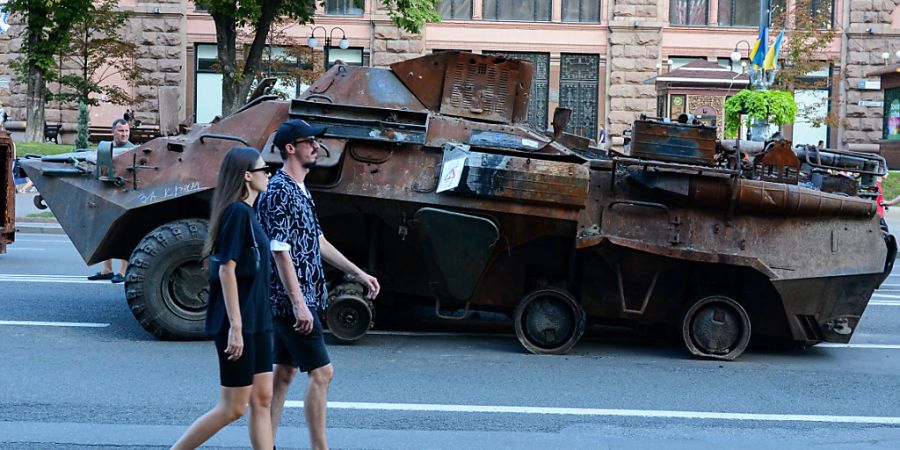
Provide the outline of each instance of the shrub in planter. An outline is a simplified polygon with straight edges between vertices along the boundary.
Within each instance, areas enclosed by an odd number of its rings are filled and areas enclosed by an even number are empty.
[[[742,114],[746,117],[748,126],[751,119],[756,119],[776,125],[782,125],[794,122],[797,111],[797,106],[793,96],[790,92],[773,90],[754,90],[744,89],[728,99],[725,103],[725,138],[735,138],[740,128],[740,118]]]

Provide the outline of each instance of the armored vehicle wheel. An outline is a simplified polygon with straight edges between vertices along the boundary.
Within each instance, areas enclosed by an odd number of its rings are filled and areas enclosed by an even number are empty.
[[[326,313],[326,321],[329,329],[334,337],[340,341],[351,342],[360,339],[373,326],[373,304],[364,297],[365,291],[361,284],[355,281],[349,281],[338,286],[331,295]]]
[[[563,354],[569,351],[578,341],[583,334],[585,327],[586,317],[584,311],[571,294],[564,290],[553,288],[544,288],[533,291],[524,297],[516,308],[514,314],[514,324],[517,337],[523,346],[532,353],[539,354]]]
[[[127,300],[133,314],[147,331],[164,340],[198,339],[203,337],[209,288],[207,278],[200,261],[202,250],[208,231],[208,221],[200,219],[188,219],[168,223],[157,228],[143,238],[132,254],[127,271],[125,286]]]
[[[747,347],[750,339],[751,331],[749,316],[743,307],[736,301],[730,298],[718,295],[703,298],[692,305],[684,315],[682,323],[682,337],[687,348],[692,354],[708,358],[726,360],[733,360],[742,354]]]

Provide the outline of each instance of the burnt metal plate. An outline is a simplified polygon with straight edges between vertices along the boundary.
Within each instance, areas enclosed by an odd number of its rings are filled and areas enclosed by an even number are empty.
[[[334,138],[355,139],[400,143],[424,144],[427,130],[428,114],[421,112],[397,110],[370,107],[320,103],[296,99],[292,101],[289,115],[293,118],[300,118],[313,125],[328,127],[325,136]]]
[[[713,165],[716,147],[716,129],[712,127],[639,120],[634,122],[633,135],[631,143],[631,156],[640,158],[696,164]]]
[[[587,199],[589,184],[589,170],[586,164],[545,160],[532,158],[471,151],[466,159],[461,184],[448,192],[467,195],[554,205],[575,208],[583,208]]]

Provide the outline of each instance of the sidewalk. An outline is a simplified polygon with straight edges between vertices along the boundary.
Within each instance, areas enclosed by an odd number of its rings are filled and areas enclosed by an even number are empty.
[[[49,212],[49,209],[41,210],[34,205],[34,198],[39,194],[33,193],[16,193],[16,216],[15,220],[17,233],[64,234],[64,231],[55,219],[47,218],[39,218],[27,217],[31,214],[36,214],[44,212]]]

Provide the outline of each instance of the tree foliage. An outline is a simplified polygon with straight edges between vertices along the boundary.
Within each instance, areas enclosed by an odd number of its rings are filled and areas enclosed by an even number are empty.
[[[11,14],[21,15],[25,20],[25,27],[23,35],[22,57],[13,63],[13,67],[22,78],[27,77],[27,71],[28,67],[34,67],[50,76],[56,65],[56,57],[61,49],[68,44],[69,32],[73,24],[84,19],[91,4],[91,0],[8,0],[4,8]]]
[[[260,66],[273,24],[282,21],[303,24],[312,22],[317,0],[196,0],[196,5],[207,10],[215,22],[219,68],[223,76],[222,97],[222,112],[227,115],[239,108],[245,101],[252,85],[260,72]],[[385,2],[390,16],[403,30],[420,33],[426,21],[439,19],[436,12],[436,0],[376,0]],[[246,29],[251,36],[247,45],[239,41],[241,29]]]
[[[431,22],[439,22],[441,18],[437,11],[437,7],[441,0],[384,0],[383,2],[388,12],[388,15],[400,28],[413,33],[419,33],[423,30],[426,23]]]
[[[196,4],[206,9],[213,18],[216,29],[219,67],[223,75],[222,98],[222,114],[227,114],[239,108],[246,99],[258,69],[272,25],[278,18],[305,23],[310,21],[315,10],[315,0],[197,0]],[[239,29],[246,27],[251,30],[252,38],[242,55],[238,55],[238,39]]]
[[[809,77],[810,74],[826,70],[835,63],[836,57],[828,51],[836,35],[831,23],[832,17],[832,3],[809,0],[795,0],[790,7],[781,6],[776,8],[772,18],[773,29],[786,25],[786,36],[780,54],[781,61],[772,88],[792,92],[798,89],[825,89],[830,81],[828,77]],[[798,116],[815,125],[836,125],[839,120],[836,115],[828,113],[823,117],[818,113],[819,105],[811,105],[798,111]]]
[[[11,67],[16,74],[18,80],[26,85],[26,130],[25,137],[27,141],[42,141],[45,120],[44,107],[49,93],[46,88],[48,80],[53,80],[55,74],[53,70],[56,54],[67,45],[70,31],[73,24],[85,17],[92,0],[7,0],[5,8],[9,13],[19,16],[24,20],[23,43],[20,51],[23,55],[11,63]]]
[[[127,14],[118,10],[118,0],[101,0],[91,5],[86,16],[73,24],[67,44],[60,52],[60,64],[63,68],[59,82],[70,91],[58,93],[57,98],[62,101],[82,102],[90,106],[98,106],[100,97],[107,102],[121,105],[133,103],[141,99],[133,97],[119,85],[105,83],[109,78],[117,75],[132,85],[140,84],[146,81],[142,72],[132,62],[138,48],[137,44],[124,40],[121,34],[127,20]]]

